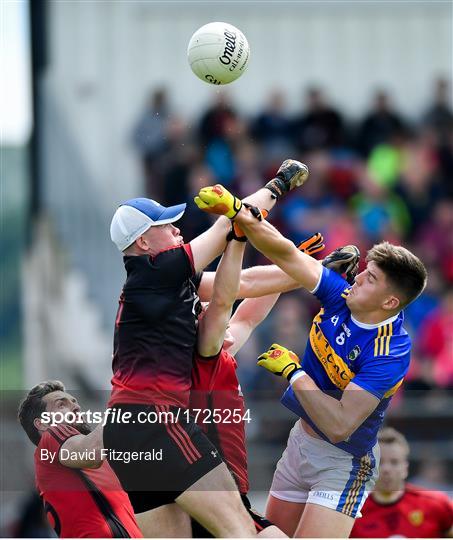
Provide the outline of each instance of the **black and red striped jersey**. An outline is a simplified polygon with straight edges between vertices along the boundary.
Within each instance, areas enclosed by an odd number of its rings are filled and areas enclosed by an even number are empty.
[[[136,523],[133,510],[127,495],[123,490],[116,476],[105,460],[99,469],[80,469],[68,468],[59,462],[59,453],[62,445],[68,438],[80,434],[73,426],[59,425],[44,432],[34,454],[36,487],[43,501],[48,521],[59,537],[70,538],[90,537],[94,538],[143,537]]]
[[[241,493],[246,494],[249,488],[247,465],[247,455],[245,439],[245,404],[236,373],[237,364],[234,358],[223,349],[216,357],[205,358],[195,353],[193,373],[192,372],[193,382],[190,398],[190,409],[196,421],[219,451],[233,475]],[[205,414],[209,409],[212,414]]]
[[[109,406],[126,403],[170,405],[184,407],[188,405],[193,357],[197,329],[198,313],[201,308],[197,290],[202,275],[195,275],[191,249],[189,244],[170,248],[153,257],[147,256],[125,256],[124,261],[127,277],[120,299],[115,326],[114,341],[112,391]]]

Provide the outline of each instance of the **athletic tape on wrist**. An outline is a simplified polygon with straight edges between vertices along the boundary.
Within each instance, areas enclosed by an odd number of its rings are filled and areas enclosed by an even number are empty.
[[[299,368],[301,369],[296,370],[292,376],[291,375],[290,381],[289,381],[292,386],[296,380],[306,375],[306,373],[303,369]]]

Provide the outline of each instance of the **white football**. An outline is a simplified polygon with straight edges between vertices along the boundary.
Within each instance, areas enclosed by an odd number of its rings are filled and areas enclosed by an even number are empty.
[[[222,85],[230,83],[238,78],[245,70],[249,61],[250,51],[248,41],[242,32],[231,24],[220,22],[212,22],[203,26],[194,33],[188,45],[188,58],[191,69],[201,80],[214,85]]]

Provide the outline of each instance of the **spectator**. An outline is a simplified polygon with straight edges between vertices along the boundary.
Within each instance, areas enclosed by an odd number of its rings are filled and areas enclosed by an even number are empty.
[[[141,159],[145,181],[145,189],[147,196],[155,199],[162,200],[162,177],[160,169],[162,154],[166,149],[168,144],[167,137],[167,128],[169,115],[167,94],[165,88],[158,88],[149,95],[147,107],[133,131],[133,143],[136,150]]]
[[[340,146],[344,143],[344,123],[341,114],[328,103],[321,89],[317,87],[310,87],[306,94],[306,111],[294,120],[292,127],[292,140],[296,148],[302,151],[318,149],[328,149]]]
[[[337,199],[328,187],[329,177],[331,166],[331,157],[327,152],[322,150],[310,153],[307,160],[310,164],[310,180],[303,189],[295,192],[276,208],[284,230],[294,241],[299,241],[317,231],[324,233],[340,210],[343,203]]]
[[[416,243],[423,252],[424,259],[428,264],[435,265],[440,269],[443,279],[448,283],[453,284],[453,236],[451,233],[453,229],[453,200],[441,199],[434,207],[430,216],[428,216],[423,226],[421,226],[416,238]]]
[[[364,169],[361,181],[361,190],[351,198],[350,203],[352,209],[360,220],[362,229],[372,243],[378,242],[380,238],[386,238],[390,241],[398,242],[403,237],[410,226],[409,215],[407,209],[403,200],[392,192],[376,183],[371,176]]]
[[[359,127],[357,137],[357,146],[360,152],[364,157],[368,157],[373,148],[381,144],[387,143],[392,139],[395,134],[399,133],[405,128],[405,124],[402,118],[393,108],[389,96],[385,90],[378,90],[375,94],[372,109],[366,114]]]
[[[426,220],[426,216],[430,214],[435,204],[441,195],[441,187],[439,183],[439,160],[432,136],[429,132],[424,132],[407,142],[403,151],[403,159],[401,175],[394,191],[405,201],[411,219],[411,228],[408,232],[411,239]]]
[[[232,105],[226,93],[220,90],[215,96],[215,103],[202,115],[199,126],[199,133],[201,142],[206,149],[212,141],[220,140],[224,140],[228,138],[228,131],[231,127],[232,122],[237,118],[237,114]]]
[[[439,78],[435,81],[433,101],[424,115],[423,120],[423,124],[433,129],[437,135],[440,144],[445,143],[451,136],[453,129],[453,114],[450,101],[451,99],[451,94],[449,91],[449,84],[447,80],[443,78]]]
[[[290,125],[288,117],[285,111],[285,98],[283,93],[279,90],[274,90],[270,95],[266,108],[256,118],[251,127],[251,134],[262,146],[265,157],[276,161],[281,161],[282,156],[285,157],[290,150]]]
[[[245,128],[243,122],[238,116],[225,93],[219,92],[216,96],[216,100],[213,106],[206,111],[202,117],[200,122],[199,131],[200,139],[202,143],[206,164],[210,167],[214,174],[216,181],[229,187],[235,175],[235,165],[234,144],[237,138],[243,133]]]
[[[393,134],[391,141],[375,146],[372,150],[367,160],[367,167],[375,183],[387,188],[393,189],[399,180],[404,162],[404,151],[406,140],[402,132]]]

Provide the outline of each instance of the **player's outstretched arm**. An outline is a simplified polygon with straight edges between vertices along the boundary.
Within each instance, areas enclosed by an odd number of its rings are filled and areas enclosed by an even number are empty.
[[[278,293],[287,292],[302,287],[302,285],[289,276],[276,265],[267,265],[265,266],[256,266],[241,271],[240,287],[239,289],[238,298],[256,298]],[[305,239],[297,245],[297,249],[311,256],[323,250],[324,246],[322,234],[318,232]],[[211,272],[204,272],[202,278],[198,293],[202,300],[208,299],[212,293],[212,290],[215,273]],[[328,263],[327,266],[340,271],[347,271],[343,268],[334,268]],[[338,264],[338,257],[335,257],[335,264]],[[327,258],[322,264],[326,264]],[[328,257],[332,257],[332,253]]]
[[[243,230],[252,244],[289,276],[303,287],[309,290],[313,290],[316,286],[319,280],[322,270],[321,262],[300,251],[291,241],[282,236],[278,230],[265,220],[258,220],[248,209],[244,208],[237,215],[236,220]]]
[[[234,218],[253,245],[299,284],[309,290],[314,290],[319,280],[322,269],[321,263],[313,259],[297,249],[292,242],[282,236],[275,228],[262,218],[257,208],[248,209],[243,205],[236,205],[234,210],[231,210],[232,206],[228,202],[232,196],[237,201],[226,189],[218,185],[211,187],[203,188],[195,199],[196,204],[204,211],[227,215],[227,217]]]
[[[278,200],[288,192],[306,182],[309,174],[307,166],[293,159],[286,159],[278,170],[275,178],[271,180],[261,189],[244,199],[244,202],[256,207],[270,211]],[[224,251],[226,243],[226,236],[231,228],[227,220],[221,218],[207,231],[190,242],[194,260],[195,272],[201,271]],[[224,215],[229,218],[234,217],[243,203],[226,190],[219,208],[213,208],[205,207],[204,210],[212,214]]]
[[[301,288],[301,284],[296,281],[288,275],[276,265],[263,265],[249,268],[241,271],[239,292],[237,299],[250,298],[256,298],[272,294],[286,292],[296,289]],[[198,291],[199,296],[202,301],[208,301],[212,293],[215,276],[215,272],[204,272],[201,281]]]
[[[80,434],[67,439],[60,449],[59,458],[60,463],[66,467],[78,469],[87,468],[99,468],[103,461],[101,453],[103,446],[103,428],[101,423],[90,434],[86,435]]]
[[[239,281],[245,247],[245,243],[234,241],[230,241],[227,246],[215,274],[213,290],[211,299],[204,315],[201,319],[199,325],[197,347],[199,354],[206,357],[215,355],[220,351],[225,337],[225,333],[231,316],[232,308],[237,296],[239,288]]]

